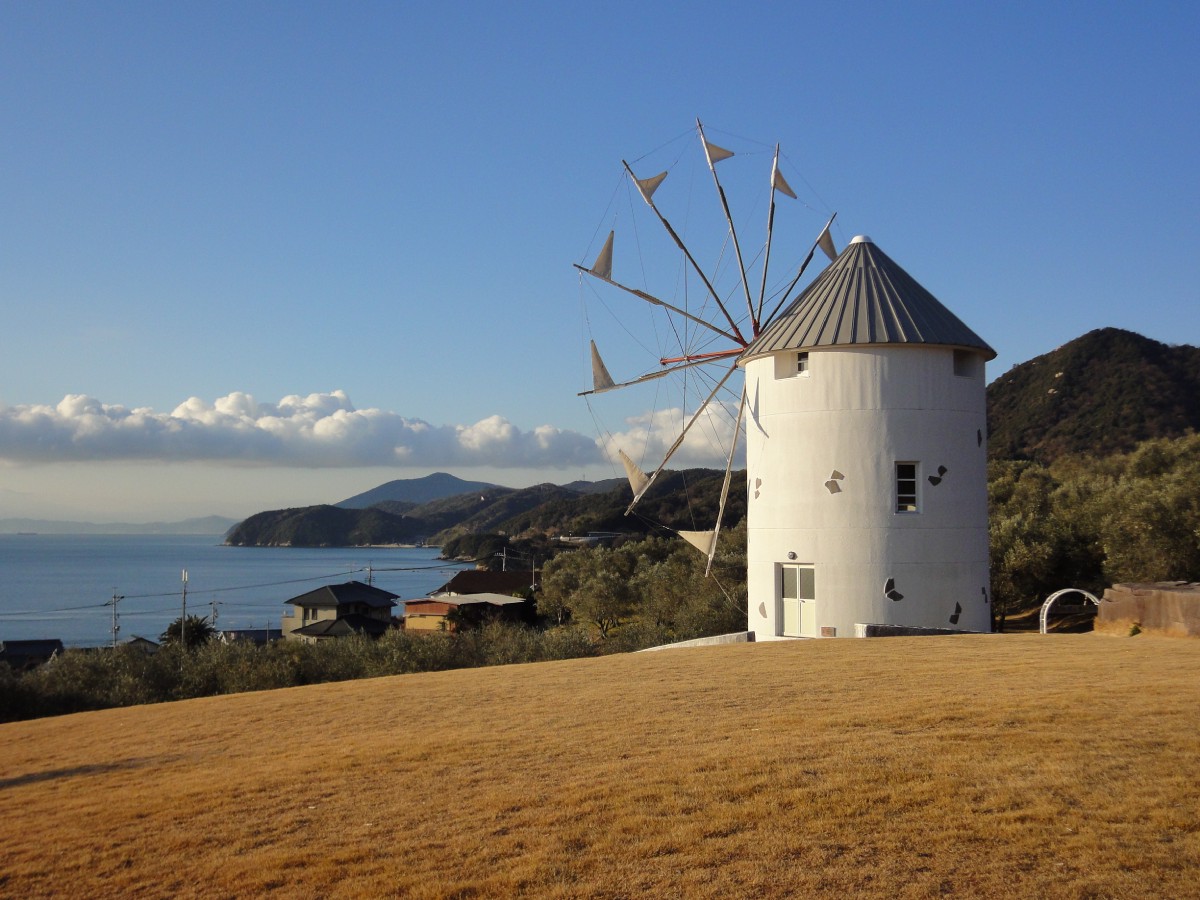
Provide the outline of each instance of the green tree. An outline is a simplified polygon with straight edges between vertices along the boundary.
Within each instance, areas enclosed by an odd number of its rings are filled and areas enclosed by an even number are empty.
[[[636,556],[626,546],[620,549],[598,548],[582,549],[560,555],[547,564],[543,573],[543,584],[539,605],[542,614],[562,623],[568,615],[576,621],[588,623],[596,627],[602,640],[607,638],[612,630],[632,617],[637,604],[631,581],[635,568]]]
[[[186,641],[186,648],[190,650],[197,648],[205,644],[215,636],[215,630],[207,618],[193,615],[189,615],[186,619],[186,629],[182,617],[176,619],[168,625],[167,629],[160,637],[161,643],[165,646],[179,646],[181,638]]]

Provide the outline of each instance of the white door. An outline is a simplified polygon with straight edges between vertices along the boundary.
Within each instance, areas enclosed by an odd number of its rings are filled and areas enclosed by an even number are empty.
[[[781,566],[779,634],[783,636],[800,637],[817,637],[815,593],[815,569],[811,566],[785,564]]]

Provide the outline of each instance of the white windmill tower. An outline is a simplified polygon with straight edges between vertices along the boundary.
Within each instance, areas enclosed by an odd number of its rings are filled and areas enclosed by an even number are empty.
[[[997,354],[868,238],[859,237],[748,347],[739,360],[746,372],[748,472],[748,626],[758,639],[854,635],[874,624],[990,631],[985,427],[985,362]]]
[[[748,627],[758,640],[795,637],[854,636],[878,625],[989,631],[984,363],[996,353],[866,237],[855,238],[839,256],[834,250],[827,221],[799,267],[772,290],[768,278],[777,193],[796,197],[780,171],[778,147],[772,164],[765,245],[753,258],[762,275],[748,271],[716,165],[734,154],[708,141],[699,122],[696,127],[727,224],[737,266],[722,262],[736,287],[719,289],[655,203],[654,196],[667,173],[639,179],[627,163],[624,170],[704,289],[702,304],[676,304],[614,277],[612,233],[593,266],[577,269],[642,300],[671,320],[671,333],[701,337],[709,343],[658,359],[660,369],[616,384],[592,343],[593,394],[684,372],[693,377],[718,366],[704,395],[657,466],[650,474],[621,453],[634,492],[633,509],[697,423],[705,421],[740,367],[746,375],[739,402],[722,405],[736,416],[726,467],[724,506],[739,431],[746,434],[748,546]],[[818,246],[834,261],[796,298],[792,294]],[[710,530],[679,533],[713,560],[721,514]],[[746,312],[735,314],[730,298],[744,293]]]

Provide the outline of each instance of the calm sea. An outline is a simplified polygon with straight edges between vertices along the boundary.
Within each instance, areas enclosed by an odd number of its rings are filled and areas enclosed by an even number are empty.
[[[187,613],[208,616],[216,611],[218,629],[279,627],[286,600],[325,584],[367,579],[370,566],[373,584],[407,599],[419,598],[449,580],[464,565],[437,560],[437,548],[249,548],[221,546],[217,536],[41,535],[0,535],[0,640],[59,637],[68,647],[108,644],[112,638],[112,597],[119,594],[119,641],[138,634],[155,640],[182,611],[182,570],[188,570]]]

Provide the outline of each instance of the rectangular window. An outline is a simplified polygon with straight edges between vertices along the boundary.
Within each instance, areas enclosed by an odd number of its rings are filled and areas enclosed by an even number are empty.
[[[918,512],[918,464],[914,462],[896,462],[896,501],[895,512],[900,513]]]
[[[809,371],[809,356],[808,352],[799,352],[797,355],[797,374],[803,375],[807,375]]]

